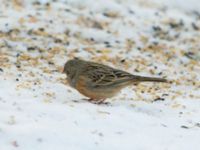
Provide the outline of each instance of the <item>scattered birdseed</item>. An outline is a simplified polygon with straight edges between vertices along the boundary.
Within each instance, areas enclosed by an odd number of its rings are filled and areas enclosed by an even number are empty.
[[[188,129],[189,129],[189,127],[184,125],[182,125],[181,128]]]
[[[153,100],[154,102],[159,101],[164,101],[166,99],[164,98],[159,97]]]

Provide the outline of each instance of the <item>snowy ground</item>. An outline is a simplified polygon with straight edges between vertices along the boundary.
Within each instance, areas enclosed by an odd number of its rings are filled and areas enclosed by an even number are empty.
[[[123,150],[198,150],[200,146],[200,45],[200,3],[196,0],[151,0],[147,1],[143,0],[83,0],[57,0],[53,1],[43,0],[39,1],[23,0],[15,0],[9,1],[1,0],[0,11],[0,150],[56,150]],[[108,100],[111,105],[95,105],[83,100],[84,97],[75,90],[69,87],[62,72],[63,66],[66,61],[74,57],[79,57],[83,59],[99,62],[140,75],[156,76],[165,77],[173,82],[171,84],[153,83],[144,83],[124,89],[118,96]]]

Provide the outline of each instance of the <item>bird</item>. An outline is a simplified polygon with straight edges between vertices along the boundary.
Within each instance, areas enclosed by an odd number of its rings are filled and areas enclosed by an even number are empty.
[[[104,101],[108,98],[114,97],[115,96],[124,88],[128,86],[136,84],[140,82],[167,82],[167,79],[154,77],[148,77],[136,75],[134,75],[125,71],[121,70],[102,64],[90,61],[75,58],[70,60],[69,60],[65,63],[63,73],[65,73],[67,77],[67,80],[70,86],[74,88],[78,91],[85,96],[89,98],[88,100],[93,103],[98,104],[104,103]]]

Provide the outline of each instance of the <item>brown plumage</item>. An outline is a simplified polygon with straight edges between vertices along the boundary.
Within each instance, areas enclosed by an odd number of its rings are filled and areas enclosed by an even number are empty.
[[[167,82],[167,80],[162,78],[146,77],[141,76],[133,75],[127,72],[120,70],[101,64],[88,61],[86,61],[78,59],[75,59],[67,61],[64,67],[64,73],[66,73],[68,82],[69,82],[70,86],[71,86],[76,89],[82,94],[90,98],[89,100],[95,102],[102,102],[107,98],[113,97],[114,96],[118,93],[119,93],[121,89],[127,86],[132,85],[135,83],[142,82]]]

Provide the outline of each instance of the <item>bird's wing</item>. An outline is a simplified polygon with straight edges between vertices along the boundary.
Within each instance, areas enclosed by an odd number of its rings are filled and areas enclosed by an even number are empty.
[[[121,83],[125,83],[123,82],[130,81],[132,79],[133,75],[124,71],[119,70],[106,66],[102,65],[90,64],[90,65],[86,67],[85,74],[87,74],[87,76],[89,80],[90,84],[91,83],[93,84],[90,86],[99,87],[103,87],[119,85]]]

